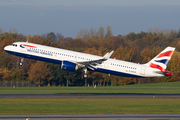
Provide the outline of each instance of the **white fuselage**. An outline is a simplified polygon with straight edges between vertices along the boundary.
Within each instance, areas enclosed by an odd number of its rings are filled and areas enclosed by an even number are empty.
[[[14,44],[17,46],[10,45],[5,47],[4,50],[9,53],[12,54],[19,56],[28,58],[33,59],[50,62],[60,64],[62,64],[62,61],[67,60],[65,61],[76,62],[84,62],[96,60],[101,59],[103,58],[100,56],[93,55],[79,52],[73,51],[57,48],[41,45],[32,43],[22,42],[15,42]],[[102,62],[102,64],[97,64],[99,65],[94,66],[94,70],[100,72],[121,76],[130,77],[161,77],[165,75],[161,74],[158,74],[155,72],[160,71],[160,70],[152,68],[146,65],[123,61],[109,58],[108,60]]]

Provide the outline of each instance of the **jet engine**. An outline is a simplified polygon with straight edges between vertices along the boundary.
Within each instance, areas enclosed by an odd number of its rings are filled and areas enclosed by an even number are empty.
[[[74,63],[67,61],[62,61],[61,69],[63,70],[74,71],[78,69],[78,65]]]

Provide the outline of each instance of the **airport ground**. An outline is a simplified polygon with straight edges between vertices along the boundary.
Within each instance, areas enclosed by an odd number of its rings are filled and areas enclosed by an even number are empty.
[[[143,86],[139,85],[107,87],[98,87],[95,89],[91,87],[58,87],[28,88],[0,88],[1,95],[0,96],[0,119],[12,119],[10,116],[15,115],[13,119],[24,119],[26,117],[30,116],[31,120],[43,119],[44,120],[53,120],[60,119],[67,120],[65,119],[72,120],[76,119],[85,120],[101,119],[110,120],[147,120],[151,119],[176,120],[180,119],[180,90],[179,83],[163,83],[161,84],[147,84]],[[69,94],[61,93],[69,88]],[[112,92],[102,92],[106,89]],[[26,94],[22,94],[22,90],[24,89]],[[52,92],[47,94],[48,88]],[[34,89],[40,92],[33,93]],[[36,94],[44,91],[42,90],[46,91],[42,94]],[[120,93],[125,90],[128,93]],[[75,91],[77,89],[76,93],[74,92],[71,93],[70,91]],[[27,94],[28,90],[32,91]],[[24,117],[20,115],[28,115]],[[63,97],[56,97],[61,95]],[[119,93],[116,91],[122,91]],[[154,94],[153,91],[157,91]],[[6,114],[8,116],[2,116]],[[89,94],[84,94],[87,92]],[[168,118],[167,113],[169,116]]]
[[[111,94],[120,93],[127,94],[131,93],[138,94],[152,94],[150,93],[159,94],[180,94],[180,82],[170,82],[168,83],[163,83],[145,84],[128,85],[122,86],[97,86],[95,89],[93,86],[87,87],[82,86],[78,87],[39,87],[18,87],[14,88],[10,87],[0,87],[0,94],[59,94],[64,93],[68,94],[77,93],[99,93],[113,93]]]
[[[179,104],[180,98],[153,98],[151,97],[133,98],[85,98],[78,98],[2,98],[0,102],[1,109],[0,110],[1,115],[0,116],[0,120],[24,120],[29,117],[31,120],[180,120],[180,108],[179,110],[180,102]]]
[[[6,115],[4,114],[59,114],[180,114],[180,98],[1,98],[0,101],[0,107],[1,105],[0,114]]]
[[[9,120],[27,120],[25,119],[30,118],[30,120],[178,120],[180,119],[180,115],[172,114],[140,114],[102,114],[93,114],[89,115],[0,115],[0,120],[4,120],[2,119]]]

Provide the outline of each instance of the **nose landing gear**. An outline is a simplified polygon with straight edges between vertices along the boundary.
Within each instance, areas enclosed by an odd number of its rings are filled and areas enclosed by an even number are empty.
[[[83,68],[84,72],[84,78],[87,78],[88,77],[87,72],[87,68]]]

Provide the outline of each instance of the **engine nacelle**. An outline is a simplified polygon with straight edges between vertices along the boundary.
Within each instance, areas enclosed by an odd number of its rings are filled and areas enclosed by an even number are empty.
[[[74,63],[67,61],[62,61],[61,69],[63,70],[74,71],[78,69],[78,65]]]

